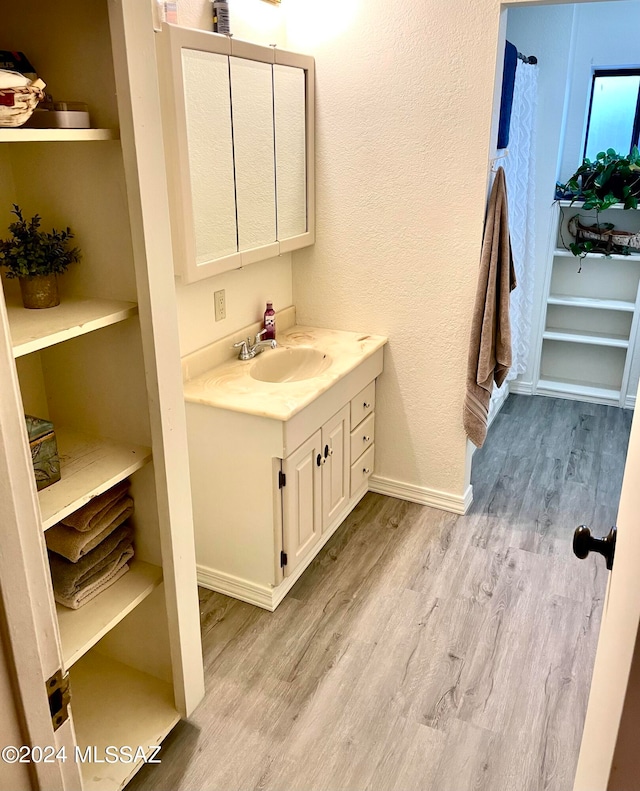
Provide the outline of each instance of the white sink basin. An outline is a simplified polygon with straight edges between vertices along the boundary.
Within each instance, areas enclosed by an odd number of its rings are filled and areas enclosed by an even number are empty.
[[[295,382],[312,378],[327,370],[331,364],[332,360],[327,354],[313,347],[294,347],[296,348],[269,350],[263,352],[260,357],[251,367],[249,372],[252,378],[260,381],[278,383]]]

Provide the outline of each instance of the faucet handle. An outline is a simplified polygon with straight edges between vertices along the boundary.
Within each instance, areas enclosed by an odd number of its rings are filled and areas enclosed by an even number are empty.
[[[240,348],[240,352],[239,357],[240,360],[246,360],[251,358],[251,342],[250,338],[246,339],[233,344],[233,348]]]
[[[267,328],[263,328],[261,331],[256,334],[256,338],[255,341],[256,343],[260,342],[260,341],[267,332]]]

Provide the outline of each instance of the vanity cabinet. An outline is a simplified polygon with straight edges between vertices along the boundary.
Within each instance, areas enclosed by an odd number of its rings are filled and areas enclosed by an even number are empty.
[[[222,35],[164,24],[158,38],[157,52],[163,108],[163,132],[171,202],[171,223],[176,274],[187,284],[314,243],[314,58],[253,44]]]
[[[284,576],[288,577],[295,571],[299,564],[321,539],[348,502],[350,481],[349,444],[350,407],[346,405],[295,451],[282,462],[283,478],[279,478],[279,486],[282,490],[283,508],[283,544],[286,557],[283,561]]]
[[[374,460],[375,380],[382,371],[383,349],[379,348],[300,411],[283,420],[211,406],[187,398],[187,421],[199,584],[273,611],[301,574],[367,491]]]

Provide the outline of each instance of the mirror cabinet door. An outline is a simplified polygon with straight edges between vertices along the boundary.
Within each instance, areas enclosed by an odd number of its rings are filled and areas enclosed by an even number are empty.
[[[195,241],[196,264],[200,266],[238,252],[238,242],[236,224],[236,203],[234,179],[234,160],[229,87],[229,72],[228,57],[222,54],[183,48],[182,53],[183,80],[191,190],[193,226]]]
[[[300,235],[307,231],[307,184],[306,161],[306,106],[305,71],[301,68],[274,63],[273,71],[277,213],[277,239],[281,240]]]
[[[276,242],[276,222],[272,74],[271,64],[232,56],[230,60],[231,90],[233,114],[233,130],[239,251],[246,251]]]

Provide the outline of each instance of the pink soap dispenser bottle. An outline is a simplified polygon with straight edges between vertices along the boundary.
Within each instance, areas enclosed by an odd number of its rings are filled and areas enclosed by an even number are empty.
[[[266,331],[263,336],[263,340],[274,340],[276,337],[275,312],[271,301],[267,301],[264,316],[264,321],[263,326]]]

